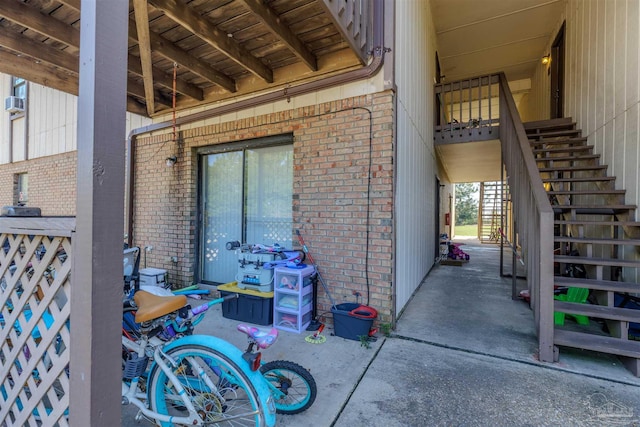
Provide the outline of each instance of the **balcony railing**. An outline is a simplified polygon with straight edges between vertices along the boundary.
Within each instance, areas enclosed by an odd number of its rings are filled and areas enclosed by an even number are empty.
[[[499,135],[499,126],[500,106],[499,99],[500,91],[498,74],[492,74],[449,83],[437,84],[434,89],[436,98],[434,139],[436,144],[442,144],[485,140],[498,139]]]

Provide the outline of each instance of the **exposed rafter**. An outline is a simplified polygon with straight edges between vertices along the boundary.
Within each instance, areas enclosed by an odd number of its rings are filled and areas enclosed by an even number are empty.
[[[149,18],[146,0],[133,0],[135,19],[138,38],[138,42],[142,71],[143,82],[144,86],[147,111],[150,117],[155,113],[154,93],[151,50],[150,41]]]
[[[196,86],[185,82],[179,79],[176,82],[176,91],[180,94],[187,96],[198,101],[202,101],[204,98],[203,91]],[[173,85],[172,76],[153,66],[153,78],[154,82],[168,89],[172,90]],[[130,54],[128,57],[128,66],[129,72],[142,76],[143,72],[139,57]]]
[[[268,6],[265,6],[263,2],[259,0],[240,0],[256,17],[266,24],[267,27],[289,47],[289,49],[313,71],[317,71],[317,62],[315,57],[293,33],[282,23],[280,18],[275,15]]]
[[[80,31],[57,20],[41,13],[36,9],[16,0],[3,0],[0,10],[0,16],[5,18],[15,23],[29,28],[57,41],[73,47],[77,49],[80,45]]]
[[[236,92],[236,82],[212,68],[207,64],[192,56],[161,36],[151,31],[150,30],[149,36],[151,47],[153,51],[173,62],[175,62],[189,69],[193,72],[213,83],[222,87],[229,92]],[[138,38],[135,21],[130,21],[129,30],[129,37],[137,42]]]
[[[55,49],[48,45],[42,43],[36,42],[29,38],[9,32],[0,32],[0,46],[10,49],[18,53],[27,55],[35,59],[64,69],[77,74],[79,68],[78,57],[69,53]]]
[[[0,72],[28,79],[32,82],[56,89],[74,95],[78,95],[78,77],[63,71],[56,67],[43,62],[39,63],[33,61],[33,59],[23,56],[18,56],[14,54],[0,50]]]
[[[255,75],[269,83],[273,83],[273,72],[257,58],[253,56],[239,45],[230,40],[228,36],[217,28],[206,19],[202,19],[199,15],[180,3],[170,0],[150,0],[151,4],[160,9],[173,20],[195,34],[204,41],[220,51]]]
[[[129,10],[129,32],[127,104],[129,111],[153,117],[174,107],[178,110],[216,102],[231,100],[305,81],[322,79],[364,64],[359,49],[363,42],[361,28],[362,20],[352,13],[367,7],[368,0],[297,0],[293,2],[254,0],[217,1],[131,0]],[[78,83],[82,0],[0,0],[0,72],[77,95]],[[347,9],[349,20],[338,20],[327,11],[326,6],[329,2]],[[178,70],[175,76],[168,71],[176,65]],[[348,34],[358,40],[345,40]],[[351,28],[340,28],[346,23]]]

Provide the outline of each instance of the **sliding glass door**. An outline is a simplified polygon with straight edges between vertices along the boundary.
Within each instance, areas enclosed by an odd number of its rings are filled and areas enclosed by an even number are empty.
[[[229,150],[222,152],[212,152],[201,155],[200,231],[200,280],[206,283],[227,283],[235,280],[238,269],[238,258],[236,252],[225,250],[226,243],[230,241],[238,241],[242,243],[270,245],[277,243],[281,246],[291,249],[292,217],[293,158],[292,145],[260,146],[259,142],[249,147],[240,147],[236,150]]]

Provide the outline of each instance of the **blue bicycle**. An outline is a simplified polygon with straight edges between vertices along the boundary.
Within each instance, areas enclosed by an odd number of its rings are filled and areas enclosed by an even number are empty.
[[[268,348],[277,339],[277,329],[266,331],[250,325],[238,325],[238,330],[246,334],[248,339],[248,348],[243,352],[222,340],[214,337],[193,335],[194,328],[203,318],[207,309],[230,298],[238,298],[236,293],[192,308],[186,304],[186,296],[161,297],[139,290],[134,297],[134,304],[126,300],[123,312],[123,367],[126,377],[147,377],[147,393],[151,409],[158,413],[166,415],[188,410],[187,406],[181,403],[171,384],[171,376],[157,371],[163,367],[157,363],[145,374],[146,364],[130,357],[130,351],[124,349],[125,339],[135,342],[152,335],[156,343],[172,341],[200,346],[197,357],[218,381],[219,395],[210,392],[208,387],[191,387],[197,378],[191,365],[177,365],[178,372],[183,376],[179,381],[188,390],[207,390],[192,399],[204,408],[199,412],[209,414],[205,420],[210,423],[219,424],[223,415],[228,416],[231,407],[225,403],[229,392],[233,397],[232,402],[240,400],[234,395],[239,391],[257,383],[265,387],[269,396],[264,403],[273,405],[277,413],[294,414],[304,411],[314,402],[317,392],[315,381],[307,370],[293,362],[281,360],[264,363],[259,350]],[[220,357],[232,355],[233,364],[249,369],[252,373],[248,386],[235,374],[228,373],[225,367],[221,366]],[[182,360],[191,360],[181,344],[169,347],[165,354]],[[211,350],[213,344],[222,353],[215,358],[210,355],[206,357],[201,353]],[[163,311],[167,312],[160,318],[153,319],[159,307],[167,307]],[[127,363],[141,366],[130,368],[133,374],[127,374]],[[256,422],[250,420],[247,425],[263,425]],[[241,425],[236,418],[232,418],[236,425]],[[210,339],[206,343],[200,342],[206,338]],[[149,415],[141,410],[144,415]]]

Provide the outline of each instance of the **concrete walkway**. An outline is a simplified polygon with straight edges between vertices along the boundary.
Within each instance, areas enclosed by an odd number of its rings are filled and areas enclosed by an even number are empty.
[[[470,262],[460,266],[435,266],[407,306],[390,337],[381,337],[367,348],[360,343],[333,336],[325,329],[327,340],[324,344],[309,344],[303,339],[311,333],[295,334],[282,332],[277,343],[262,354],[265,360],[289,359],[309,369],[318,384],[318,396],[313,406],[304,413],[291,416],[279,416],[277,425],[285,427],[320,426],[584,426],[640,426],[640,381],[611,356],[576,350],[561,350],[560,363],[551,364],[538,362],[532,312],[524,301],[511,299],[511,280],[499,278],[497,247],[467,241],[463,249],[472,256]],[[219,336],[242,348],[246,345],[243,338],[235,329],[238,322],[223,318],[218,308],[195,331]],[[123,426],[151,425],[133,420],[134,408],[124,407]]]

